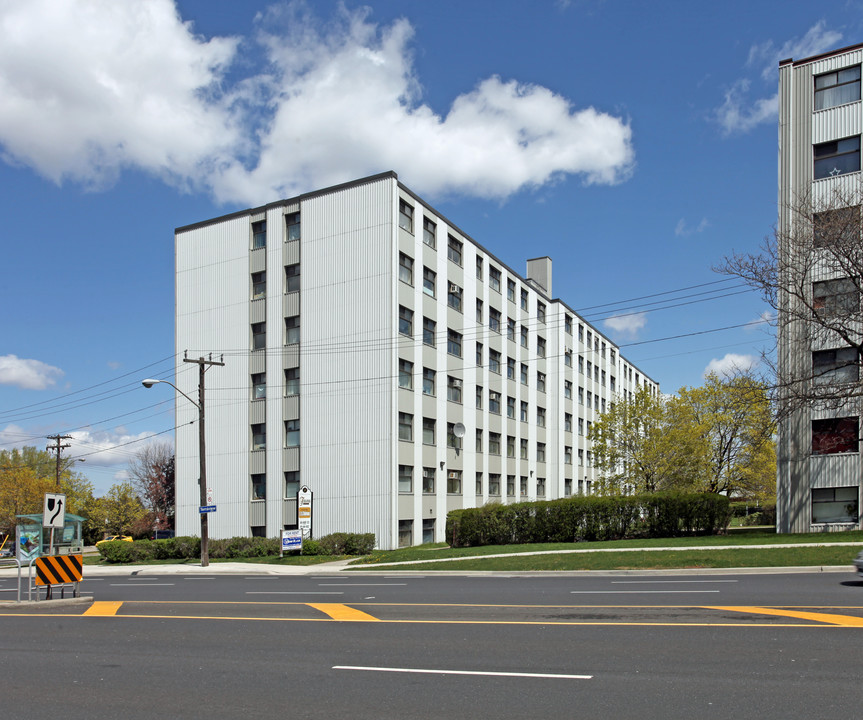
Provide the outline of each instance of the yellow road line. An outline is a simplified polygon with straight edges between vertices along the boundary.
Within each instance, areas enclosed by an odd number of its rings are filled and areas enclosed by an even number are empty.
[[[763,607],[732,606],[724,607],[713,606],[708,608],[718,610],[787,617],[820,622],[847,627],[863,627],[863,618],[854,616],[823,613],[801,612],[792,610]]]
[[[326,614],[334,620],[345,621],[367,621],[379,622],[378,618],[376,618],[366,613],[343,604],[333,603],[308,603],[309,607],[314,608]]]
[[[90,607],[82,614],[90,616],[114,616],[117,612],[123,603],[122,601],[94,601]]]

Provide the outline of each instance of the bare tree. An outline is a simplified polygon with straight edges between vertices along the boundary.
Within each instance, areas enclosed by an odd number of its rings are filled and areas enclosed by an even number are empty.
[[[174,524],[175,504],[174,450],[171,443],[163,442],[148,445],[137,453],[129,465],[129,473],[132,486],[151,514],[153,523],[160,529],[172,529]]]
[[[836,408],[863,394],[859,376],[859,367],[863,342],[860,299],[863,288],[863,246],[861,242],[861,208],[863,192],[838,190],[824,200],[806,196],[797,198],[791,205],[781,208],[783,219],[775,233],[765,240],[759,254],[732,254],[714,269],[721,273],[739,278],[758,291],[774,312],[773,322],[777,333],[777,356],[765,355],[764,362],[774,375],[774,397],[780,417],[804,407]]]

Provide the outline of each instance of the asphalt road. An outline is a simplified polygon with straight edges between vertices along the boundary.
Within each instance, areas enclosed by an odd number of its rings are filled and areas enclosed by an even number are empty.
[[[0,675],[3,679],[2,712],[5,718],[236,718],[245,717],[350,718],[730,718],[815,718],[858,714],[863,700],[863,584],[847,573],[782,575],[640,575],[533,577],[449,577],[349,574],[292,577],[179,575],[116,576],[85,579],[81,591],[94,594],[94,605],[32,609],[0,608]],[[0,579],[0,598],[7,596],[13,580]]]

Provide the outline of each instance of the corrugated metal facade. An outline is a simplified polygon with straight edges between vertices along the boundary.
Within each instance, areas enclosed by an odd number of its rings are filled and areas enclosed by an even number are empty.
[[[863,59],[863,50],[858,47],[808,61],[784,62],[779,69],[779,236],[786,237],[793,234],[794,208],[810,201],[815,208],[829,206],[836,196],[854,196],[860,192],[861,172],[856,172],[815,180],[813,168],[813,145],[860,135],[863,130],[863,107],[860,100],[816,111],[814,107],[814,80],[817,75],[860,64]],[[845,408],[822,410],[798,410],[780,422],[777,452],[777,521],[780,532],[802,532],[847,527],[848,524],[814,524],[813,519],[813,489],[859,487],[862,468],[859,453],[812,456],[813,419],[859,415],[858,403],[849,403]],[[817,332],[811,338],[809,328],[803,323],[786,323],[779,319],[778,360],[783,375],[805,377],[812,369],[811,350],[836,346],[836,342]],[[780,313],[783,317],[794,309],[787,293],[780,296]],[[790,244],[780,248],[783,255],[790,259],[799,249]],[[816,265],[810,280],[824,279],[823,271]]]

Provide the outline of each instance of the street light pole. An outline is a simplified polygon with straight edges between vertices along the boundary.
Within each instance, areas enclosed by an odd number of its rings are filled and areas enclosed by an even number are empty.
[[[207,567],[209,563],[208,539],[209,541],[208,513],[200,512],[200,508],[207,505],[206,453],[205,432],[205,372],[208,366],[215,365],[224,366],[224,363],[201,357],[197,359],[184,358],[184,362],[195,363],[199,365],[199,402],[195,401],[171,382],[164,380],[146,379],[142,381],[143,385],[148,388],[157,383],[164,383],[169,385],[197,407],[199,414],[199,507],[201,550],[201,567]]]

